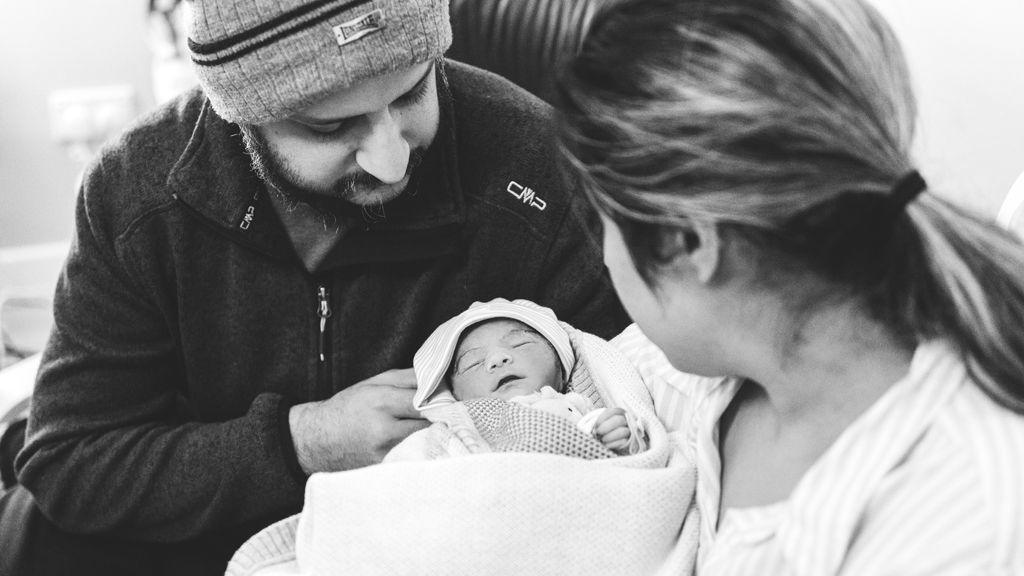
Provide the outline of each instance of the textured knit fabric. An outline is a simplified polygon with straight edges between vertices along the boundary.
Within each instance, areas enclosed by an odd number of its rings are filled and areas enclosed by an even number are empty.
[[[261,124],[288,117],[328,95],[362,80],[403,69],[440,57],[452,42],[447,0],[196,0],[193,5],[188,43],[195,72],[213,107],[221,117],[231,122]]]
[[[649,428],[650,446],[645,452],[621,457],[586,459],[578,456],[600,456],[574,440],[572,424],[555,416],[535,411],[539,415],[509,426],[488,416],[482,427],[500,431],[501,439],[548,438],[541,444],[525,446],[531,453],[508,452],[475,454],[438,460],[396,462],[345,472],[313,475],[308,484],[304,510],[293,522],[269,526],[244,545],[229,565],[229,576],[270,576],[278,574],[441,575],[546,575],[615,576],[686,575],[692,572],[699,516],[691,512],[695,472],[655,417],[650,397],[633,366],[607,341],[578,331],[573,334],[576,353],[589,365],[595,382],[610,404],[627,409]],[[555,438],[529,429],[544,426],[541,416],[565,427]],[[294,551],[267,546],[294,536]],[[472,404],[485,412],[502,401],[486,399]],[[535,452],[539,450],[574,454],[577,458]],[[504,440],[489,436],[495,446]]]
[[[384,463],[412,460],[420,460],[496,452],[529,452],[555,454],[586,459],[615,457],[615,454],[589,433],[581,429],[565,417],[518,403],[494,398],[480,398],[432,407],[424,412],[433,425],[411,435],[394,447],[384,459]]]
[[[249,163],[236,128],[218,118],[200,92],[191,92],[147,119],[102,153],[86,173],[78,201],[75,239],[55,296],[55,327],[43,358],[33,400],[26,446],[17,459],[21,483],[31,490],[45,514],[67,530],[110,533],[143,540],[172,541],[212,534],[241,541],[261,526],[300,510],[306,480],[295,460],[286,416],[293,403],[325,399],[357,382],[391,369],[411,367],[414,351],[437,326],[475,302],[499,297],[531,299],[585,330],[609,337],[624,325],[624,317],[605,274],[599,253],[580,221],[582,199],[564,188],[547,134],[550,108],[493,74],[447,62],[451,95],[442,94],[442,126],[413,180],[415,191],[388,204],[388,219],[349,231],[314,274],[307,273]],[[528,186],[547,202],[544,211],[521,201],[513,184]],[[321,291],[331,312],[321,333]]]
[[[594,438],[582,432],[567,419],[542,411],[511,402],[490,398],[466,401],[466,408],[480,434],[495,452],[530,452],[556,454],[586,459],[610,458],[615,455]]]
[[[825,576],[832,575],[1024,575],[1024,418],[997,406],[972,382],[959,358],[942,342],[923,343],[915,352],[910,371],[851,425],[806,473],[786,501],[767,506],[728,510],[717,526],[721,474],[717,444],[719,419],[740,387],[736,380],[703,378],[677,372],[635,325],[613,341],[634,360],[662,408],[658,415],[676,419],[667,423],[697,466],[697,512],[702,516],[698,573],[718,576],[763,575]]]
[[[562,366],[562,374],[567,380],[572,372],[575,360],[568,334],[559,323],[558,319],[550,309],[524,299],[518,299],[511,302],[501,297],[487,302],[475,302],[468,309],[439,326],[427,339],[414,356],[413,365],[417,379],[417,392],[414,399],[414,405],[419,411],[430,405],[440,386],[450,392],[444,380],[461,336],[468,329],[479,323],[489,319],[502,318],[517,320],[537,330],[554,349]],[[446,402],[454,401],[454,396],[446,395]]]

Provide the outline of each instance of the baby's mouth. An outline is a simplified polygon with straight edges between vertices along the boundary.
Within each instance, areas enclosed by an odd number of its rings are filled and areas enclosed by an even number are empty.
[[[522,379],[522,376],[512,375],[506,375],[499,380],[498,385],[499,387],[509,382],[516,380]]]

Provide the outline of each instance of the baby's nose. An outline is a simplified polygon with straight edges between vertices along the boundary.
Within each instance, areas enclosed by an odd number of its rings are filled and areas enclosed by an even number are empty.
[[[512,358],[510,354],[505,351],[498,351],[491,354],[488,359],[488,371],[490,372],[512,363]]]

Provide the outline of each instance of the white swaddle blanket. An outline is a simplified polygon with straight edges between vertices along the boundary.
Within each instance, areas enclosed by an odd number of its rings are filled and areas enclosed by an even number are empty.
[[[696,550],[696,513],[687,514],[693,504],[695,468],[685,459],[655,415],[650,395],[628,360],[611,343],[568,327],[578,362],[585,363],[604,403],[630,411],[647,431],[648,447],[643,452],[619,457],[589,460],[554,454],[524,453],[487,453],[425,461],[405,461],[336,473],[314,474],[307,483],[304,512],[266,528],[239,548],[228,567],[228,575],[320,574],[363,575],[607,575],[692,574]]]

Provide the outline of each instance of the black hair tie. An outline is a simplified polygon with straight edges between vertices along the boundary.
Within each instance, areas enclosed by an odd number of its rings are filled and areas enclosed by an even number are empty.
[[[891,212],[895,215],[903,211],[908,204],[913,201],[922,192],[927,188],[927,184],[923,178],[917,170],[911,170],[897,181],[893,188],[891,193],[888,198],[891,208]]]

